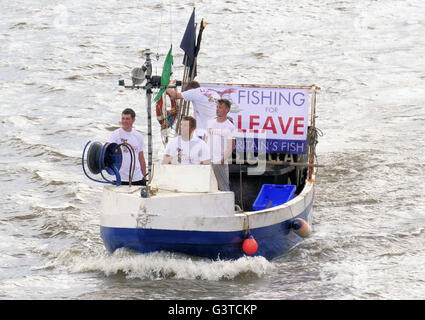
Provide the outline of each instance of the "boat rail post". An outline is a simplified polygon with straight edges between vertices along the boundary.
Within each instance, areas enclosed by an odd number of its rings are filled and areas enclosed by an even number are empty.
[[[315,130],[316,109],[316,89],[321,89],[315,85],[310,86],[312,90],[311,111],[311,116],[310,123],[313,130]],[[315,151],[315,147],[314,145],[309,147],[312,149],[310,150],[309,161],[310,166],[308,170],[309,170],[308,178],[312,180],[313,172],[315,171],[313,166],[314,164]]]

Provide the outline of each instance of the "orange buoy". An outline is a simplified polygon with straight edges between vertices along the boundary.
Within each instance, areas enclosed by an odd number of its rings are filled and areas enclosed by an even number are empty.
[[[258,249],[258,244],[252,235],[251,235],[243,241],[242,248],[244,252],[248,255],[250,255],[255,254]]]
[[[300,236],[305,238],[306,237],[310,236],[310,235],[312,232],[311,226],[303,219],[301,218],[296,218],[291,224],[291,226],[295,233]]]

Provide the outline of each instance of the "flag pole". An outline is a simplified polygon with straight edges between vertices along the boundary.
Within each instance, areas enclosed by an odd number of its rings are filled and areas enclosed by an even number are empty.
[[[194,60],[192,66],[192,72],[190,72],[191,67],[185,65],[186,68],[185,69],[187,68],[187,79],[186,83],[188,83],[194,79],[195,75],[197,57],[195,56],[194,55]],[[189,113],[190,105],[190,101],[185,101],[185,110],[184,114],[186,117]],[[196,39],[196,35],[197,23],[195,23],[195,27],[194,30],[195,30],[194,34],[194,38]],[[182,89],[184,88],[182,83]],[[196,47],[195,45],[195,49],[196,51]],[[186,58],[188,59],[187,55]]]
[[[184,90],[186,86],[189,81],[193,80],[193,77],[191,75],[189,63],[193,66],[194,61],[196,32],[197,23],[196,25],[195,20],[195,9],[194,7],[191,15],[181,42],[180,47],[185,53],[183,64],[185,65],[184,72],[182,83],[182,90]],[[187,115],[189,110],[189,102],[185,101],[181,101],[181,111],[176,122],[176,131],[179,131],[179,128],[181,121],[182,116]]]
[[[180,133],[180,124],[184,109],[185,109],[186,101],[183,100],[185,99],[180,99],[179,103],[180,107],[179,107],[177,119],[176,124],[176,130],[179,135]],[[185,67],[184,68],[184,72],[182,80],[182,87],[181,85],[182,90],[185,88],[187,79],[186,79],[188,71],[187,65],[187,61],[188,59],[187,55],[185,55],[184,62]]]

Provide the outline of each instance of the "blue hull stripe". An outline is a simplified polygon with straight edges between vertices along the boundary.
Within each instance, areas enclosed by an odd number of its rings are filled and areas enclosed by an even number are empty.
[[[229,232],[186,231],[132,228],[121,228],[105,227],[101,226],[101,236],[106,247],[109,252],[113,252],[117,249],[123,247],[129,248],[144,253],[159,251],[181,252],[186,254],[214,259],[236,259],[245,255],[242,249],[242,242],[247,237],[244,230]],[[302,241],[302,238],[294,233],[289,226],[292,219],[277,224],[265,227],[250,229],[251,234],[258,243],[258,251],[252,256],[262,256],[270,260],[286,252],[298,243]],[[312,203],[298,216],[307,220],[311,211]]]

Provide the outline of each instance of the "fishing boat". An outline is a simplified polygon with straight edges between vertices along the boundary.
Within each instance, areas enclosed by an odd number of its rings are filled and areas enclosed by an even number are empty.
[[[201,87],[229,100],[233,104],[229,113],[237,129],[236,143],[229,166],[230,191],[219,191],[214,173],[210,165],[166,165],[152,162],[152,129],[151,110],[153,89],[163,90],[169,85],[169,75],[153,76],[149,50],[145,50],[145,62],[142,68],[135,68],[132,73],[132,85],[127,85],[121,79],[119,85],[127,89],[140,89],[146,91],[146,110],[148,118],[148,162],[149,174],[146,186],[120,185],[119,169],[122,161],[121,149],[127,146],[89,141],[84,148],[82,160],[83,170],[90,179],[107,184],[103,190],[100,218],[100,233],[107,251],[113,252],[119,248],[128,248],[143,253],[161,251],[174,252],[213,259],[237,259],[244,256],[261,256],[270,260],[285,253],[311,234],[314,197],[314,187],[317,167],[315,151],[319,131],[316,127],[316,93],[320,88],[316,86],[234,84],[222,83],[201,83]],[[177,126],[183,114],[190,112],[188,106],[177,107],[179,113],[171,116],[166,132]],[[101,174],[102,180],[93,179],[85,170],[86,164],[92,174]],[[161,129],[169,114],[160,110]],[[193,74],[193,65],[185,65],[188,74]],[[104,171],[116,179],[112,180],[104,176]]]

